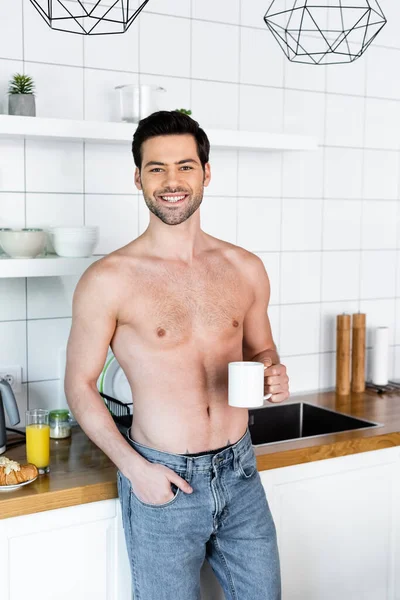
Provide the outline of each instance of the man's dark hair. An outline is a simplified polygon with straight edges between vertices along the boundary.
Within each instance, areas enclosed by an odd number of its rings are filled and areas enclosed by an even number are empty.
[[[140,121],[133,137],[132,147],[132,151],[135,164],[140,170],[142,163],[142,153],[141,149],[142,145],[147,139],[158,136],[165,135],[190,134],[194,136],[196,142],[198,155],[204,172],[205,165],[209,160],[210,143],[206,134],[196,121],[189,116],[177,110],[171,111],[158,111],[153,113]]]

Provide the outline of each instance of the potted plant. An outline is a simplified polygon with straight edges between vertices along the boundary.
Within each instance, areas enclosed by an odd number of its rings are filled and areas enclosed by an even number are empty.
[[[182,108],[180,109],[176,109],[176,111],[181,112],[184,114],[189,115],[189,117],[192,113],[192,111],[187,109]]]
[[[16,73],[10,81],[8,93],[9,95],[9,115],[36,116],[34,89],[34,83],[31,77],[23,74]]]

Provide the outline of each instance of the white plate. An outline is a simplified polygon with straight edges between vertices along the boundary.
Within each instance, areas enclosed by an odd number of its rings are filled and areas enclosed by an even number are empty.
[[[0,485],[0,492],[3,492],[15,490],[19,489],[19,488],[29,484],[36,480],[38,476],[34,478],[17,484],[11,485]]]
[[[129,383],[124,373],[117,360],[111,351],[109,351],[105,365],[99,378],[97,384],[98,390],[126,404],[132,403],[132,395]],[[132,412],[132,406],[129,406],[130,412]]]

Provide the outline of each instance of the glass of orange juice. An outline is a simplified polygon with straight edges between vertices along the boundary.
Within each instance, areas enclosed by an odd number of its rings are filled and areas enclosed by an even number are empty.
[[[50,461],[50,438],[49,415],[49,411],[45,409],[31,409],[26,412],[26,446],[27,462],[33,464],[38,468],[39,474],[49,473],[50,469],[49,465]]]

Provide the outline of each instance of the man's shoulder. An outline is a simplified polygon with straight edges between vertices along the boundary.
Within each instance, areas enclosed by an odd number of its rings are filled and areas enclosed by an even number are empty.
[[[246,249],[242,247],[226,241],[220,240],[219,241],[221,244],[220,248],[226,257],[237,264],[237,266],[246,268],[247,269],[258,270],[263,267],[263,263],[261,259],[257,255]]]

